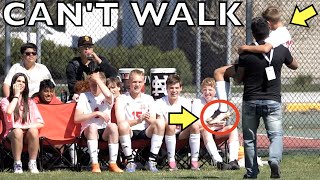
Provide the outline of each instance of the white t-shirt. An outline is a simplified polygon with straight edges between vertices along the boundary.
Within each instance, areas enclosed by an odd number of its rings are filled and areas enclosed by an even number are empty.
[[[154,99],[149,95],[142,93],[141,94],[139,98],[138,96],[135,100],[130,96],[129,92],[126,93],[121,95],[117,98],[117,102],[120,101],[123,103],[125,103],[123,111],[125,114],[125,120],[132,120],[137,119],[141,116],[140,115],[149,111],[150,115],[151,116],[155,116],[155,106]],[[149,125],[146,121],[142,121],[142,122],[138,124],[131,127],[131,130],[139,130],[141,131],[146,129]]]
[[[4,84],[11,85],[12,77],[17,73],[23,73],[27,76],[28,80],[29,92],[29,96],[30,98],[33,94],[38,92],[39,90],[40,83],[42,80],[49,79],[55,84],[49,71],[45,65],[37,63],[35,63],[35,67],[30,70],[25,69],[22,62],[21,62],[13,65],[10,69],[4,81]]]
[[[183,97],[178,97],[177,102],[171,105],[169,102],[168,97],[169,96],[165,96],[161,98],[156,100],[157,114],[160,116],[167,122],[169,121],[169,113],[172,113],[181,112],[181,110],[182,106],[191,112],[191,102],[190,100]],[[176,126],[176,133],[180,132],[181,131],[181,127],[180,126]]]
[[[201,119],[200,118],[201,112],[204,107],[207,103],[205,99],[202,97],[199,98],[194,100],[192,104],[192,113]],[[217,103],[210,105],[205,111],[203,117],[204,121],[205,120],[211,117],[215,111],[219,108],[219,103]],[[216,100],[216,97],[215,99],[212,100]]]
[[[111,119],[111,110],[114,103],[112,99],[112,104],[110,104],[106,101],[105,97],[102,93],[98,96],[94,96],[91,92],[86,92],[80,94],[77,104],[76,109],[84,113],[84,114],[88,114],[93,112],[96,111],[100,111],[106,113]],[[81,123],[81,132],[91,124],[95,124],[99,128],[97,129],[102,129],[106,128],[107,124],[106,122],[98,117],[94,117],[94,118],[88,120]],[[108,123],[112,122],[110,120]]]
[[[275,48],[282,44],[284,46],[290,50],[288,51],[291,51],[293,42],[290,34],[286,27],[280,27],[270,33],[268,38],[264,41],[270,43],[273,47],[274,48]]]

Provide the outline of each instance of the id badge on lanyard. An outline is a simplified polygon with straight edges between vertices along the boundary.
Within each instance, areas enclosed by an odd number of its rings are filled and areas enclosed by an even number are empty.
[[[272,48],[270,52],[270,60],[264,52],[263,54],[264,58],[268,61],[269,65],[269,66],[265,68],[266,73],[268,81],[270,81],[276,79],[275,70],[274,72],[274,68],[275,67],[271,66],[271,63],[273,56],[274,49]],[[256,42],[255,43],[256,45],[260,45]]]

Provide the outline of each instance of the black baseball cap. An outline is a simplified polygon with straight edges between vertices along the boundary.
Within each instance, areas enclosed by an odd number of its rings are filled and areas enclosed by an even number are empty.
[[[78,47],[85,45],[94,45],[92,42],[92,38],[89,36],[81,36],[80,38],[79,36],[78,43]]]

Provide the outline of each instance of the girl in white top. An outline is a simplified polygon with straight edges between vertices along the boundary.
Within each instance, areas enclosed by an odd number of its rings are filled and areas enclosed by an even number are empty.
[[[217,150],[217,148],[212,134],[204,129],[202,129],[201,134],[203,138],[204,143],[209,153],[214,161],[218,162],[218,168],[222,170],[228,170],[228,169],[232,170],[239,169],[239,166],[237,162],[238,157],[239,145],[238,132],[236,127],[229,135],[228,143],[229,149],[229,166],[222,164],[222,159]],[[202,95],[199,99],[195,99],[192,105],[192,113],[200,118],[200,114],[204,106],[211,101],[216,100],[215,82],[213,78],[207,78],[202,81],[201,86]],[[216,111],[219,107],[220,104],[216,103],[209,106],[205,111],[203,116],[204,120],[211,118],[212,112]],[[218,123],[213,125],[215,130],[224,132],[232,128],[232,125],[227,125],[227,127],[225,123]],[[224,138],[226,136],[215,135],[215,139]],[[225,167],[219,167],[219,165],[220,165]]]
[[[176,135],[178,132],[178,139],[185,139],[189,138],[189,143],[191,151],[191,169],[195,170],[199,170],[199,166],[198,161],[200,145],[200,124],[196,122],[184,130],[180,132],[180,128],[175,125],[168,125],[168,113],[173,112],[181,112],[181,108],[182,106],[190,111],[191,109],[191,101],[185,98],[179,96],[182,89],[182,81],[178,75],[171,75],[166,79],[166,84],[168,95],[163,97],[160,99],[156,100],[156,104],[158,109],[157,114],[157,119],[165,119],[166,123],[165,141],[167,149],[168,154],[169,168],[170,171],[177,170],[177,167],[175,159]]]
[[[87,139],[87,144],[92,164],[92,172],[99,173],[101,172],[100,167],[98,161],[98,137],[102,138],[104,141],[108,141],[110,162],[109,160],[109,170],[113,172],[123,172],[116,164],[118,153],[119,146],[118,141],[119,138],[118,133],[118,126],[114,123],[110,123],[111,111],[112,106],[114,102],[114,99],[112,94],[105,84],[106,84],[106,78],[103,72],[98,72],[90,75],[89,78],[90,92],[81,93],[76,107],[75,116],[75,123],[81,123],[81,131]]]
[[[20,49],[20,50],[22,57],[22,61],[19,63],[14,64],[10,69],[4,81],[3,90],[4,96],[7,97],[9,96],[10,90],[9,90],[12,78],[16,73],[23,73],[27,76],[29,84],[29,97],[38,92],[39,92],[39,86],[41,81],[46,79],[50,79],[54,84],[54,82],[50,73],[46,66],[42,64],[36,63],[37,57],[37,47],[35,44],[31,43],[27,43],[23,45],[22,45]]]

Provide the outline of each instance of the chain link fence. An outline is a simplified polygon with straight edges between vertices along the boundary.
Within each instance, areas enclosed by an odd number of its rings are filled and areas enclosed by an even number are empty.
[[[27,41],[35,43],[42,48],[38,61],[47,66],[58,86],[58,93],[64,88],[67,81],[65,71],[67,64],[74,56],[78,56],[77,45],[78,36],[88,35],[92,37],[95,45],[94,50],[99,54],[106,57],[116,69],[125,68],[143,68],[148,77],[152,68],[176,68],[177,74],[181,75],[184,82],[183,96],[194,98],[199,96],[199,85],[201,80],[207,77],[212,77],[215,69],[224,65],[232,63],[238,59],[237,47],[246,43],[251,37],[246,36],[246,15],[259,16],[269,5],[278,6],[282,14],[282,18],[292,36],[294,42],[292,52],[293,57],[298,60],[300,68],[296,71],[291,71],[284,67],[282,73],[283,124],[285,135],[285,150],[298,150],[302,152],[319,152],[320,146],[319,124],[320,114],[320,75],[319,71],[320,67],[319,54],[320,39],[319,28],[316,23],[320,21],[320,15],[308,20],[309,28],[289,24],[296,5],[302,10],[312,4],[316,8],[320,8],[320,2],[309,1],[295,2],[287,0],[279,1],[275,0],[265,1],[261,0],[243,1],[235,13],[244,26],[219,26],[219,4],[225,2],[229,5],[236,1],[200,1],[206,3],[206,19],[216,19],[216,26],[190,26],[185,22],[179,22],[174,26],[167,26],[178,2],[186,2],[193,21],[197,24],[198,14],[198,1],[191,0],[181,1],[174,0],[166,1],[157,0],[149,1],[141,0],[131,1],[137,3],[142,10],[148,2],[152,2],[158,11],[162,2],[169,2],[160,25],[155,26],[152,18],[148,17],[143,27],[139,26],[128,1],[124,0],[114,1],[119,3],[119,8],[110,9],[110,26],[103,26],[103,12],[101,8],[96,8],[94,4],[91,12],[86,5],[94,1],[77,1],[82,7],[82,26],[76,26],[69,18],[65,18],[64,26],[57,26],[57,0],[50,1],[38,1],[46,4],[47,9],[51,16],[55,26],[48,26],[44,23],[39,23],[35,26],[5,27],[3,12],[0,16],[0,57],[1,61],[0,78],[2,83],[8,67],[15,63],[20,61],[20,46]],[[241,112],[242,90],[242,85],[232,85],[230,101],[235,104]],[[24,9],[14,9],[11,13],[13,18],[20,19],[26,17],[26,23],[28,19],[28,12],[32,12],[36,2],[30,1],[30,5]],[[6,48],[5,37],[6,28],[10,33],[10,63],[6,64],[5,52]],[[260,148],[267,148],[267,138],[258,138]],[[151,93],[151,78],[146,77],[146,93]],[[0,1],[0,6],[2,13],[6,4],[12,1]],[[74,1],[64,1],[72,10],[74,7]],[[264,125],[260,124],[259,133],[265,134]],[[248,10],[249,5],[252,5],[252,11]],[[20,1],[26,5],[29,1]],[[238,126],[241,132],[241,125]]]

